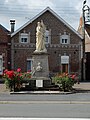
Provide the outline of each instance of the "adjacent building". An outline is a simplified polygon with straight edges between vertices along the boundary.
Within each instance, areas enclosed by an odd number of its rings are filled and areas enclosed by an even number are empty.
[[[11,45],[10,41],[11,43],[10,36],[10,31],[9,31],[4,27],[0,24],[0,74],[1,76],[3,74],[3,70],[7,68],[8,69],[12,68],[11,67]]]
[[[90,72],[90,24],[85,24],[85,53],[86,57],[85,66],[86,80],[90,80],[90,74],[89,76]],[[78,31],[83,37],[83,30],[82,32],[83,28],[83,21],[81,16],[78,29]]]

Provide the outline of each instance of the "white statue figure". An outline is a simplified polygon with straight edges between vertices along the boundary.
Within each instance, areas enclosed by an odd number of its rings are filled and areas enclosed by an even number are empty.
[[[35,67],[33,67],[32,72],[32,77],[34,75],[36,70],[35,71]]]
[[[46,48],[45,47],[45,32],[46,28],[42,20],[40,20],[42,21],[37,23],[36,34],[36,48],[35,52],[47,52]]]
[[[39,61],[38,64],[36,68],[36,71],[41,71],[42,69],[41,63]]]
[[[38,72],[42,71],[42,67],[40,62],[39,61],[37,65],[35,69],[35,67],[33,67],[32,72],[32,76],[35,75],[36,72]]]
[[[42,32],[43,37],[42,35],[43,38],[42,38],[44,41],[43,43],[45,44],[45,38],[46,27],[43,22],[43,20],[41,20]]]

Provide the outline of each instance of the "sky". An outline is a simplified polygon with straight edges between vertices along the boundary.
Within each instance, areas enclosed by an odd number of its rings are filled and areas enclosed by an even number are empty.
[[[31,19],[38,14],[47,7],[49,7],[55,12],[70,25],[75,29],[77,30],[79,24],[79,20],[82,13],[82,9],[83,3],[84,0],[0,0],[0,24],[2,25],[9,30],[10,30],[10,19],[12,19],[16,21],[15,24],[15,30],[16,30],[27,22]],[[87,5],[90,6],[90,0],[87,0]]]

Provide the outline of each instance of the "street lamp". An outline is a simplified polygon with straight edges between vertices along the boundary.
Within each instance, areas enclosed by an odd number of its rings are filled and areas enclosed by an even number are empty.
[[[83,9],[82,7],[83,17],[83,29],[82,27],[83,40],[82,47],[83,45],[83,62],[82,60],[83,64],[83,71],[82,72],[84,82],[86,79],[86,66],[85,65],[86,61],[85,48],[85,26],[86,22],[90,22],[90,9],[88,5],[86,5],[86,0],[83,2]],[[87,13],[88,17],[87,15],[88,19],[86,21],[86,11]]]

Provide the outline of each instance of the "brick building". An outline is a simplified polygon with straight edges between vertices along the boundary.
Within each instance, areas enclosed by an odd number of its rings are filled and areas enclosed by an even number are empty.
[[[85,66],[85,70],[86,76],[85,76],[87,81],[90,81],[90,74],[89,76],[90,72],[90,24],[85,24],[85,53],[86,57]],[[82,32],[83,28],[83,20],[81,16],[78,29],[78,31],[83,37],[83,30]]]
[[[11,34],[12,43],[11,48],[11,60],[12,69],[17,69],[19,66],[23,71],[27,71],[32,69],[32,61],[33,63],[32,55],[35,49],[36,41],[36,30],[37,22],[43,20],[43,21],[46,26],[46,40],[45,42],[46,46],[49,56],[49,70],[52,72],[66,72],[71,73],[75,72],[79,73],[80,76],[81,74],[81,42],[82,38],[75,29],[74,29],[65,21],[59,16],[51,9],[48,7],[45,9],[29,21],[17,30]]]
[[[3,73],[3,70],[6,69],[10,69],[11,65],[10,67],[11,59],[11,55],[10,46],[11,48],[10,39],[10,31],[9,31],[4,27],[0,24],[0,75],[4,74]]]
[[[86,29],[85,34],[85,47],[86,61],[86,80],[89,81],[90,81],[90,25],[89,24],[85,24],[85,31]]]

